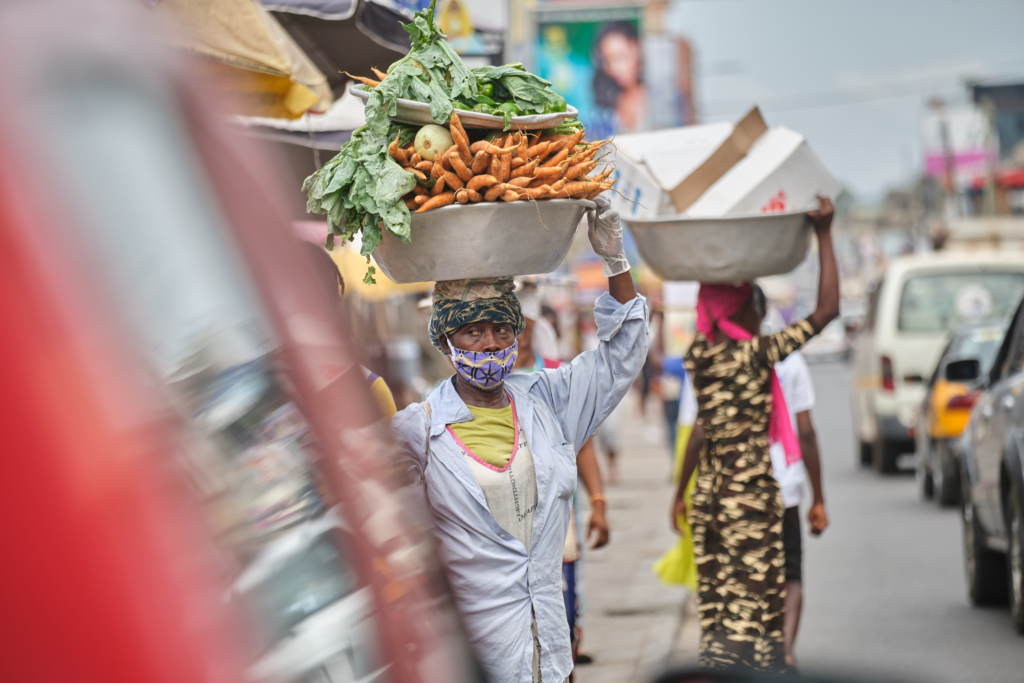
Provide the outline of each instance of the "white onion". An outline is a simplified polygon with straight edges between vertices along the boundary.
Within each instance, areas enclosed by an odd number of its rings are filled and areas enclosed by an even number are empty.
[[[436,124],[429,124],[422,127],[417,133],[415,137],[414,144],[416,150],[424,160],[434,160],[436,153],[442,153],[451,147],[455,143],[448,129]]]

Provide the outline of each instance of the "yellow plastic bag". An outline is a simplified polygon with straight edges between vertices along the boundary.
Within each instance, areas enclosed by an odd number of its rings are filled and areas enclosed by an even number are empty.
[[[679,527],[682,532],[676,544],[664,554],[653,566],[653,570],[663,583],[677,585],[685,585],[693,591],[697,591],[697,572],[691,527],[685,519],[679,518]],[[673,481],[678,483],[681,473],[686,446],[692,429],[692,425],[681,426],[677,427],[676,448]],[[684,494],[688,510],[692,504],[692,496],[696,483],[697,472],[695,470],[686,487]]]

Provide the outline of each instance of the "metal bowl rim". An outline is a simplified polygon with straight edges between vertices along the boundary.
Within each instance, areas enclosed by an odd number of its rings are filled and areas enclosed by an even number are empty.
[[[749,222],[757,220],[792,218],[798,216],[806,217],[807,211],[792,212],[769,214],[749,214],[737,216],[719,217],[688,217],[676,215],[646,219],[625,217],[620,218],[623,222],[647,225],[657,225],[669,223],[677,224],[682,223],[713,222]]]
[[[503,206],[518,206],[522,204],[534,205],[534,201],[525,202],[520,201],[518,202],[481,202],[466,204],[453,204],[442,207],[418,214],[412,211],[412,217],[418,216],[437,215],[441,213],[478,208],[497,208]],[[547,199],[535,200],[538,205],[542,207],[553,204],[561,205],[570,204],[582,204],[588,209],[595,209],[597,204],[590,200],[575,198],[560,198],[556,199]]]

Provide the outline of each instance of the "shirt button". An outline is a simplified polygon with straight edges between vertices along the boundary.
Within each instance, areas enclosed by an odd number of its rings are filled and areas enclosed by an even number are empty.
[[[506,535],[504,534],[500,534],[500,536],[502,539],[506,538]]]

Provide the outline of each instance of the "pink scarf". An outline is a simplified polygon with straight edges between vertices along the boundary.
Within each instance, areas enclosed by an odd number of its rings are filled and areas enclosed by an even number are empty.
[[[738,286],[701,283],[697,303],[696,331],[710,340],[716,327],[729,338],[735,341],[749,340],[754,336],[740,325],[730,320],[731,316],[737,313],[750,298],[753,289],[749,283]],[[791,465],[802,458],[799,443],[793,430],[786,401],[777,374],[773,368],[771,372],[771,386],[773,405],[769,426],[769,443],[781,443],[785,452],[787,465]]]

